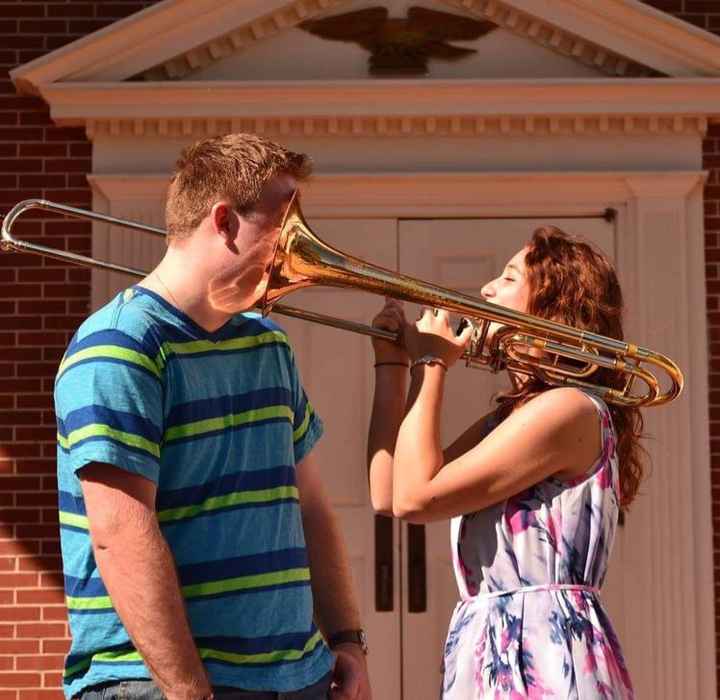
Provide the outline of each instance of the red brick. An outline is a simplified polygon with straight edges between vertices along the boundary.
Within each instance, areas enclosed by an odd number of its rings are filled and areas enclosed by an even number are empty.
[[[19,32],[24,35],[33,34],[48,34],[67,33],[68,27],[67,21],[55,19],[34,19],[32,20],[21,20],[19,26]]]
[[[48,4],[46,7],[48,17],[71,17],[84,18],[94,16],[95,3],[85,3],[73,2],[65,4]]]
[[[18,606],[17,605],[10,607],[0,607],[0,618],[5,622],[29,622],[40,621],[41,617],[41,608],[34,606]]]
[[[0,573],[0,588],[26,588],[36,586],[38,585],[38,575],[35,573],[12,573],[8,574]]]
[[[3,510],[0,516],[5,524],[12,523],[36,523],[41,521],[40,514],[36,509],[17,508],[12,509],[7,508]]]
[[[18,566],[18,559],[13,557],[0,557],[0,571],[4,572],[15,571]]]
[[[57,572],[62,570],[62,564],[60,555],[46,555],[42,556],[27,556],[18,558],[18,567],[21,572],[32,571],[38,572],[47,571]],[[57,494],[47,494],[49,498],[54,498],[57,502]],[[48,602],[46,601],[26,600],[22,602]],[[55,518],[57,518],[57,511],[55,511]]]
[[[55,461],[48,459],[43,460],[37,459],[32,460],[24,459],[22,463],[23,474],[51,474],[55,472]],[[32,504],[43,505],[55,504],[56,500],[48,503],[44,499],[48,499],[48,494],[33,493],[35,494],[27,494],[23,496],[23,503],[28,505]]]
[[[0,4],[0,17],[14,17],[18,18],[33,17],[45,17],[45,3],[18,2],[17,0],[14,2]]]
[[[26,688],[39,686],[41,681],[41,676],[37,673],[20,673],[4,672],[0,674],[0,687],[9,688]]]
[[[0,540],[0,555],[36,554],[40,552],[40,543],[28,541],[20,542],[16,540]]]
[[[63,679],[63,675],[60,671],[55,673],[43,673],[43,688],[56,688],[62,686]],[[36,700],[51,700],[51,698],[43,694],[33,699]],[[62,695],[59,697],[55,695],[55,700],[62,700]],[[24,700],[21,696],[20,700]]]
[[[6,654],[10,653],[15,654],[28,654],[39,653],[40,649],[40,644],[39,640],[21,640],[0,640],[0,654]]]
[[[64,700],[64,696],[62,691],[58,689],[53,690],[36,690],[28,691],[20,690],[17,699],[13,698],[13,700]],[[48,679],[44,677],[44,684],[47,688],[49,684]],[[54,682],[54,685],[60,686],[62,682]],[[55,677],[57,674],[51,674]]]
[[[12,477],[0,476],[0,490],[27,491],[37,491],[41,485],[41,480],[36,477]]]
[[[53,442],[57,436],[57,431],[53,428],[38,427],[36,428],[24,428],[18,427],[15,431],[15,440],[26,440],[30,441],[45,440],[48,442]]]
[[[58,538],[58,525],[33,525],[19,524],[15,526],[17,537],[22,538],[34,539],[37,538]]]
[[[60,621],[67,622],[67,610],[64,604],[63,605],[49,606],[43,607],[42,612],[42,617],[43,621]]]
[[[64,657],[60,655],[45,655],[41,656],[16,656],[17,671],[27,671],[31,670],[46,671],[50,669],[58,669],[62,670],[64,662]]]
[[[69,648],[69,640],[41,640],[42,649],[42,653],[46,653],[50,654],[55,653],[59,653],[66,654]]]
[[[60,638],[65,636],[65,625],[57,623],[21,623],[16,626],[17,638],[41,639],[48,638]]]

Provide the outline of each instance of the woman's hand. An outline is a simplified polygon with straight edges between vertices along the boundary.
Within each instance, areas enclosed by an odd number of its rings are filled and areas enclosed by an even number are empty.
[[[404,330],[407,325],[402,305],[398,300],[387,297],[384,307],[373,320],[372,327],[397,333],[399,337],[398,342],[387,341],[380,338],[372,337],[372,342],[375,354],[375,362],[395,362],[404,363],[409,366],[409,357],[404,345]]]
[[[404,332],[404,340],[411,360],[415,360],[426,355],[431,355],[444,361],[448,368],[454,364],[462,355],[472,335],[473,328],[468,326],[457,336],[449,323],[449,315],[447,311],[440,309],[425,309],[418,321],[413,324],[406,325]]]

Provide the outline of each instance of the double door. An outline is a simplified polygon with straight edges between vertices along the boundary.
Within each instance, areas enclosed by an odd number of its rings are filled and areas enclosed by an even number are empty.
[[[311,323],[280,317],[276,318],[289,333],[308,396],[325,423],[325,435],[315,450],[345,539],[362,616],[371,647],[369,665],[374,696],[378,700],[434,700],[439,696],[443,644],[449,619],[458,598],[451,565],[449,525],[446,521],[418,527],[375,515],[370,507],[366,473],[366,441],[374,384],[372,350],[369,338]],[[322,239],[365,261],[478,297],[484,283],[498,275],[509,258],[526,243],[535,227],[552,223],[588,238],[613,257],[615,248],[613,225],[601,219],[503,219],[485,220],[311,219],[313,228]],[[460,363],[448,374],[442,421],[442,434],[445,445],[493,407],[492,396],[507,385],[505,376],[467,369]],[[360,291],[314,288],[292,294],[287,301],[291,305],[368,324],[384,300]],[[622,642],[625,636],[626,617],[620,566],[613,566],[602,595]],[[622,560],[624,531],[615,544],[613,560]],[[417,318],[418,307],[406,305],[407,318]]]

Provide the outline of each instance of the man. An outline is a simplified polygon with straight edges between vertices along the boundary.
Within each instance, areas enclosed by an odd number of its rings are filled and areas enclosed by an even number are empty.
[[[273,323],[247,311],[266,289],[269,265],[286,208],[298,184],[309,172],[308,158],[253,135],[235,134],[200,141],[182,153],[169,188],[166,210],[168,247],[162,262],[138,285],[128,289],[86,320],[69,345],[56,379],[61,539],[72,644],[66,663],[64,686],[67,697],[190,700],[213,697],[314,700],[327,697],[370,700],[362,634],[344,551],[311,450],[323,429],[302,388],[286,335]]]

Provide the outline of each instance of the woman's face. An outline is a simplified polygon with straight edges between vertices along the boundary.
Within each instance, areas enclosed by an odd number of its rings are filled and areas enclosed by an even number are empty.
[[[489,282],[482,288],[481,295],[485,300],[516,311],[527,313],[529,298],[529,286],[526,275],[525,259],[527,248],[523,248],[514,255],[506,265],[500,276]]]

